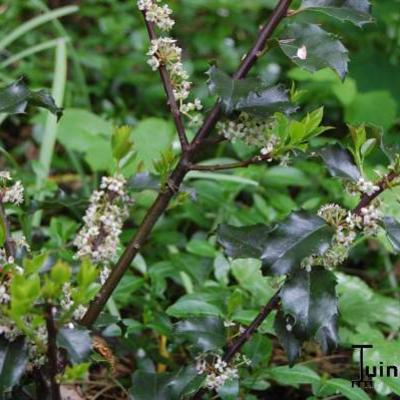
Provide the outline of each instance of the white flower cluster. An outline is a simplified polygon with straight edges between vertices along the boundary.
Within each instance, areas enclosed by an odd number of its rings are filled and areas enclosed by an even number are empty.
[[[365,180],[365,179],[361,177],[358,181],[357,183],[357,187],[360,192],[369,196],[373,195],[376,192],[380,190],[380,187],[374,184],[373,182]]]
[[[47,329],[45,325],[41,325],[40,327],[35,330],[35,340],[30,339],[27,341],[28,353],[29,359],[33,366],[38,367],[43,366],[46,362],[46,355],[43,351],[46,347],[48,336]],[[41,342],[41,347],[38,346],[38,342]]]
[[[77,258],[89,257],[95,263],[109,264],[115,257],[123,224],[128,215],[128,205],[131,199],[125,193],[126,180],[120,175],[111,177],[103,177],[100,187],[100,190],[93,193],[90,200],[90,205],[86,212],[84,219],[85,224],[78,234],[74,242],[78,249]]]
[[[29,360],[33,366],[38,367],[43,366],[46,361],[46,354],[42,351],[46,348],[47,338],[47,330],[45,325],[41,325],[39,328],[35,328],[35,339],[26,337],[26,341],[28,352]],[[0,319],[0,335],[4,335],[4,336],[8,341],[13,342],[19,337],[24,336],[23,332],[19,329],[13,321],[3,315]],[[30,321],[28,318],[24,318],[24,322],[26,325],[30,325]],[[40,341],[41,346],[37,346]]]
[[[10,300],[10,296],[8,292],[8,286],[6,282],[5,282],[1,284],[0,285],[0,304],[8,304]]]
[[[259,147],[261,156],[265,156],[272,153],[279,144],[279,138],[272,134],[271,133],[272,125],[271,121],[264,121],[253,117],[243,111],[236,120],[220,122],[217,126],[218,133],[227,139],[234,142],[240,140],[251,146]]]
[[[0,335],[4,335],[5,338],[10,341],[13,341],[18,337],[22,335],[21,331],[16,327],[15,323],[3,315],[0,319]]]
[[[156,3],[160,3],[161,0],[138,0],[137,3],[139,10],[144,11],[146,20],[153,23],[160,29],[164,31],[169,31],[173,26],[176,22],[169,16],[172,14],[172,10],[166,5],[161,6]]]
[[[60,302],[60,306],[62,310],[68,312],[74,305],[74,303],[71,297],[71,285],[69,282],[63,285],[63,293],[64,297],[62,298]],[[82,305],[78,305],[73,312],[72,317],[75,321],[80,321],[82,317],[83,317],[87,310],[87,307],[86,307]]]
[[[173,88],[173,92],[176,100],[179,104],[181,113],[190,118],[192,123],[199,123],[199,116],[194,112],[199,111],[204,107],[199,99],[195,99],[194,102],[186,102],[189,97],[192,84],[189,80],[189,76],[182,63],[182,49],[176,45],[177,41],[170,37],[160,37],[151,41],[151,45],[147,55],[149,56],[148,63],[155,72],[162,64],[167,69]],[[161,0],[138,0],[138,8],[145,13],[146,20],[154,23],[162,30],[167,31],[171,29],[174,23],[170,16],[172,12],[167,5],[161,6],[157,4]]]
[[[354,242],[358,234],[361,233],[368,235],[373,235],[377,233],[382,215],[374,203],[361,209],[359,213],[354,213],[341,207],[336,204],[327,204],[318,210],[318,215],[326,221],[330,225],[335,227],[336,231],[330,247],[322,256],[310,256],[303,260],[302,267],[310,272],[312,266],[317,264],[331,268],[343,262],[347,257],[349,249]]]
[[[360,210],[361,215],[357,218],[361,219],[361,224],[365,233],[372,235],[376,233],[379,227],[379,222],[382,218],[382,214],[380,210],[372,204],[367,207],[365,207]]]
[[[10,186],[10,183],[12,180],[10,173],[7,171],[0,171],[0,201],[4,203],[9,203],[17,205],[17,206],[22,204],[24,200],[24,189],[21,181],[17,181]]]
[[[7,272],[13,272],[20,275],[23,273],[23,268],[19,265],[16,262],[13,256],[7,256],[6,251],[4,248],[0,248],[0,266],[3,267],[3,271],[4,271],[4,267],[7,267]],[[22,236],[16,240],[12,239],[12,241],[16,248],[20,248],[25,247],[27,251],[30,251],[30,246],[28,245],[24,236]]]
[[[355,183],[350,183],[347,188],[349,193],[352,195],[360,194],[358,193],[365,194],[371,196],[375,193],[380,190],[380,187],[372,182],[367,180],[362,177]]]
[[[205,384],[207,388],[217,390],[224,385],[224,383],[228,380],[236,378],[239,376],[237,367],[229,366],[218,354],[212,364],[208,363],[204,358],[197,359],[196,368],[198,374],[206,374],[206,379]]]

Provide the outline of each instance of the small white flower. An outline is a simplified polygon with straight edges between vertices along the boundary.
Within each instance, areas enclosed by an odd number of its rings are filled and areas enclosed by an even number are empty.
[[[299,48],[298,49],[296,55],[299,59],[304,60],[308,59],[307,58],[307,47],[304,45]]]
[[[371,181],[367,181],[363,178],[361,177],[357,182],[356,186],[359,192],[360,192],[369,196],[371,196],[375,193],[380,190],[380,187],[376,185],[372,182]]]
[[[78,249],[76,256],[78,258],[90,257],[94,263],[107,263],[111,261],[115,258],[120,239],[119,239],[124,221],[128,215],[128,204],[130,200],[125,191],[126,180],[121,176],[116,176],[112,177],[103,177],[100,186],[101,191],[95,191],[91,197],[90,204],[83,219],[85,223],[73,242]]]
[[[5,203],[11,203],[17,205],[19,205],[23,203],[24,199],[23,195],[24,193],[24,189],[21,182],[17,181],[15,184],[8,188],[5,188],[3,191],[2,201]]]
[[[11,176],[11,175],[9,171],[0,171],[0,182],[10,181],[12,179]]]

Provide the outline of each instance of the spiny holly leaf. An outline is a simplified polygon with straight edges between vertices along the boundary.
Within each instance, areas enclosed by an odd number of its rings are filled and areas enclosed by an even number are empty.
[[[17,114],[24,113],[28,104],[40,107],[45,108],[60,118],[62,114],[62,109],[58,108],[49,92],[42,90],[36,92],[29,90],[23,78],[21,78],[0,90],[0,113],[13,114]]]
[[[383,218],[384,228],[385,230],[389,240],[393,247],[396,252],[400,252],[400,224],[397,220],[392,217],[385,217]]]
[[[349,21],[360,27],[364,24],[372,22],[372,18],[370,14],[370,10],[371,8],[369,0],[303,0],[301,6],[302,9],[308,9],[314,11],[320,12],[343,21]]]
[[[7,341],[4,337],[0,337],[0,395],[11,390],[18,383],[24,372],[28,361],[28,356],[26,347],[23,337],[18,338],[12,342]]]
[[[329,146],[319,151],[319,154],[325,163],[329,171],[332,176],[337,177],[345,178],[356,181],[361,177],[360,171],[354,163],[353,159],[350,153],[339,145],[332,145],[334,146]]]
[[[261,259],[265,272],[277,275],[281,275],[289,273],[293,268],[299,265],[304,258],[313,254],[321,254],[327,250],[330,245],[333,234],[332,228],[327,225],[324,220],[317,216],[302,212],[292,213],[285,221],[272,228],[265,226],[264,229],[259,225],[241,228],[237,228],[226,225],[221,226],[218,233],[218,238],[219,242],[224,248],[229,256],[240,258],[252,257]]]
[[[275,332],[282,346],[286,352],[289,364],[291,367],[299,357],[301,352],[302,341],[295,336],[293,332],[287,329],[287,324],[293,321],[287,321],[287,319],[282,311],[278,311],[275,319],[274,326]]]
[[[299,343],[311,339],[315,339],[321,346],[324,352],[329,351],[336,346],[337,340],[337,301],[335,289],[336,281],[334,274],[324,268],[314,267],[311,272],[299,268],[287,279],[280,293],[281,301],[281,310],[282,314],[278,323],[278,331],[283,335],[282,344],[288,352],[290,364],[294,362],[299,353]],[[286,333],[282,332],[282,317],[284,318]]]
[[[199,318],[193,318],[188,320],[184,320],[177,323],[175,329],[175,336],[188,340],[192,343],[199,349],[204,352],[222,348],[225,343],[225,329],[222,321],[219,317],[209,316]]]
[[[224,72],[214,66],[208,71],[209,77],[209,89],[212,94],[220,97],[224,112],[228,114],[234,111],[244,111],[257,116],[268,117],[276,112],[289,113],[294,112],[295,108],[290,104],[287,90],[280,85],[272,87],[268,87],[260,80],[256,78],[248,78],[240,80],[234,80]]]
[[[279,43],[282,50],[292,61],[300,67],[311,72],[315,72],[321,69],[328,67],[335,71],[343,80],[348,70],[348,52],[344,45],[331,34],[325,31],[316,24],[294,23],[288,25],[287,29]]]
[[[59,330],[57,337],[58,346],[62,347],[66,349],[73,363],[79,363],[84,362],[87,358],[92,348],[92,342],[88,330],[73,328],[75,329],[68,329],[64,328]]]
[[[261,258],[266,271],[270,271],[277,275],[282,275],[290,272],[299,265],[304,258],[313,254],[321,255],[329,248],[333,234],[332,228],[328,226],[324,220],[317,216],[303,212],[297,212],[290,215],[286,220],[279,224],[275,230],[270,234],[265,244]]]

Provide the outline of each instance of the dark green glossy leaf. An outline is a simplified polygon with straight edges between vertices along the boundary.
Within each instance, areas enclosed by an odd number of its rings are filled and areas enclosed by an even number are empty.
[[[48,110],[52,113],[57,116],[58,120],[62,115],[62,109],[58,107],[57,106],[53,98],[49,92],[45,90],[41,90],[36,92],[31,91],[30,93],[29,100],[31,104]]]
[[[189,366],[178,371],[171,379],[169,383],[170,397],[168,397],[172,400],[179,400],[186,396],[197,392],[200,388],[204,380],[203,376],[198,374],[197,369],[193,366]]]
[[[300,342],[311,339],[315,339],[320,345],[324,352],[330,351],[336,346],[337,340],[337,300],[335,288],[336,284],[336,279],[333,273],[322,268],[314,267],[311,272],[298,268],[286,281],[280,293],[281,301],[281,310],[284,316],[285,328],[288,332]],[[299,349],[297,347],[295,353],[289,345],[290,361],[295,361],[295,356]],[[281,344],[285,345],[288,340],[284,337]],[[282,335],[282,321],[279,326]]]
[[[274,227],[259,224],[257,225],[242,227],[236,227],[224,224],[219,226],[218,233],[218,241],[228,255],[235,258],[258,258],[262,255],[266,240],[269,234],[273,231]]]
[[[18,383],[24,372],[28,361],[28,355],[24,339],[21,337],[12,342],[7,341],[4,337],[0,337],[0,395],[9,391]]]
[[[304,212],[297,212],[291,214],[286,220],[279,224],[275,230],[270,234],[265,244],[261,258],[267,272],[270,271],[277,275],[287,274],[300,265],[301,261],[306,257],[315,254],[321,255],[329,248],[333,234],[332,228],[328,226],[324,220],[317,216]]]
[[[372,22],[372,18],[370,14],[370,2],[367,0],[302,0],[301,8],[320,12],[343,21],[349,21],[358,26],[361,26],[366,23]]]
[[[279,311],[276,316],[274,323],[274,327],[277,338],[278,337],[279,341],[286,352],[289,364],[289,365],[293,365],[295,361],[299,358],[301,350],[302,341],[295,336],[293,331],[288,331],[287,326],[288,322],[293,322],[292,318],[288,320],[285,316],[282,311]]]
[[[183,398],[183,396],[196,392],[201,385],[204,378],[198,374],[195,368],[191,366],[180,370],[176,374],[168,373],[156,373],[139,370],[134,373],[132,379],[132,386],[129,393],[134,397],[135,400],[179,400]]]
[[[397,220],[392,217],[385,217],[383,220],[385,230],[389,240],[393,247],[396,252],[400,252],[400,224]]]
[[[176,324],[175,331],[176,336],[190,341],[195,347],[204,352],[222,348],[225,344],[225,330],[223,322],[220,318],[212,316],[206,316],[208,317],[197,318],[181,321]]]
[[[1,89],[0,90],[0,113],[13,114],[17,114],[24,113],[29,103],[39,107],[45,108],[60,118],[62,114],[62,110],[58,108],[49,92],[42,90],[35,92],[29,90],[23,78],[22,78]]]
[[[220,97],[224,112],[229,113],[235,111],[244,111],[257,116],[267,117],[277,112],[290,113],[296,110],[290,103],[287,91],[283,86],[279,85],[272,87],[267,87],[262,81],[255,78],[248,78],[240,80],[234,80],[224,72],[213,66],[208,73],[210,78],[209,83],[209,89],[212,94]]]
[[[168,385],[172,377],[170,373],[156,373],[139,370],[137,370],[134,374],[132,378],[132,386],[130,390],[130,394],[134,397],[135,400],[151,400],[155,399],[160,400],[170,400],[169,395]]]
[[[89,355],[92,349],[92,341],[88,330],[80,329],[77,328],[71,329],[64,328],[59,330],[57,337],[57,342],[59,346],[66,349],[72,362],[75,363],[80,363],[85,361]]]
[[[352,156],[349,152],[338,145],[334,145],[325,148],[319,151],[319,154],[325,163],[329,171],[332,176],[350,179],[356,181],[361,177],[360,171],[354,163]]]
[[[284,221],[273,228],[261,225],[239,228],[223,225],[219,228],[218,237],[219,243],[222,245],[229,256],[237,258],[244,258],[248,257],[261,259],[266,273],[271,273],[277,275],[281,275],[289,273],[292,269],[299,265],[304,258],[313,254],[321,254],[327,250],[330,244],[333,233],[333,231],[322,219],[317,216],[302,212],[297,212],[292,214]]]
[[[325,31],[315,24],[306,24],[294,23],[289,24],[279,43],[282,50],[292,61],[300,67],[311,72],[315,72],[321,69],[328,67],[333,69],[343,80],[348,70],[348,52],[344,45],[331,34]]]
[[[239,397],[239,381],[236,377],[236,379],[230,379],[225,382],[223,386],[218,389],[218,393],[219,397],[223,400],[237,400]]]

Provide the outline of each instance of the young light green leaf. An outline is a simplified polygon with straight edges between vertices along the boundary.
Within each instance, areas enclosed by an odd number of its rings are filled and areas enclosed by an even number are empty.
[[[302,0],[301,9],[303,9],[320,12],[343,21],[349,21],[360,27],[364,24],[372,22],[372,18],[370,14],[370,4],[369,0]]]
[[[334,145],[326,147],[319,151],[319,154],[325,163],[329,171],[332,176],[337,177],[346,178],[354,181],[358,180],[361,176],[359,169],[356,166],[354,162],[352,157],[349,152],[338,145]]]
[[[28,362],[28,354],[24,339],[21,336],[12,342],[7,341],[4,337],[0,337],[0,395],[11,390],[20,380],[25,370],[25,368]]]
[[[209,78],[209,89],[211,94],[219,96],[225,113],[229,114],[234,111],[244,111],[257,116],[267,117],[277,112],[290,113],[296,110],[290,103],[287,91],[280,85],[269,87],[263,82],[255,78],[248,78],[240,80],[234,80],[224,72],[213,66],[208,72]]]
[[[122,126],[114,128],[111,141],[112,149],[113,153],[113,157],[118,161],[122,160],[131,150],[133,146],[133,144],[130,138],[132,130],[129,126]]]
[[[231,266],[232,274],[238,282],[241,287],[249,292],[254,298],[255,302],[260,305],[264,304],[271,298],[275,291],[275,290],[271,288],[270,282],[270,278],[262,276],[261,267],[262,265],[260,260],[248,258],[244,259],[237,259],[232,262]]]
[[[300,67],[311,72],[315,72],[326,67],[328,67],[335,71],[343,80],[348,70],[348,52],[344,45],[331,34],[325,31],[315,24],[294,23],[288,25],[287,29],[279,43],[282,50],[292,61]]]

